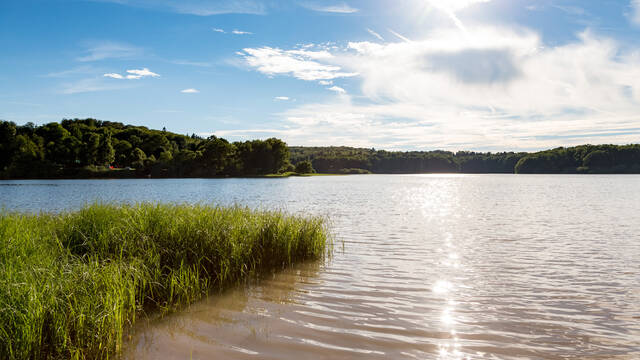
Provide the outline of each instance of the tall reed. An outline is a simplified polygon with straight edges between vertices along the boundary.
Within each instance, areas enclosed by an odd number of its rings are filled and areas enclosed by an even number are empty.
[[[94,204],[75,212],[36,215],[0,212],[0,359],[112,359],[122,345],[125,332],[143,311],[168,311],[198,299],[213,289],[220,289],[259,271],[281,268],[298,261],[321,258],[325,253],[329,239],[325,221],[320,218],[295,216],[281,212],[256,211],[241,207],[220,207],[200,205],[174,205],[145,203],[134,205]]]

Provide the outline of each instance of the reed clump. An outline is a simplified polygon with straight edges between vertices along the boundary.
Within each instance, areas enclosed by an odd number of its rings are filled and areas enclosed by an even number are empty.
[[[216,288],[222,288],[264,270],[281,268],[298,261],[323,257],[329,238],[324,219],[300,217],[280,212],[257,211],[241,207],[222,207],[199,205],[145,204],[132,205],[94,204],[77,211],[57,214],[38,214],[0,213],[0,359],[112,359],[122,346],[125,333],[143,311],[168,311],[196,300]]]

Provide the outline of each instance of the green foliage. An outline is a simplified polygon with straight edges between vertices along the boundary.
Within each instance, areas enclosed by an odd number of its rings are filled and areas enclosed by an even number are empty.
[[[315,170],[321,173],[344,173],[345,169],[360,169],[364,172],[377,173],[441,173],[446,172],[483,173],[513,173],[515,164],[525,153],[499,153],[495,154],[487,153],[463,152],[454,153],[443,151],[431,151],[427,152],[417,151],[404,152],[378,151],[374,149],[343,147],[291,147],[291,161],[295,163],[306,159],[310,159]]]
[[[458,173],[640,173],[640,145],[585,145],[569,148],[560,148],[534,153],[516,153],[512,152],[490,153],[482,153],[462,151],[456,153],[441,151],[417,152],[419,151],[401,152],[377,151],[373,149],[342,147],[291,147],[291,161],[295,163],[303,160],[310,159],[315,170],[320,173],[344,173],[344,169],[360,169],[374,173],[439,173],[443,172]]]
[[[614,145],[584,145],[570,148],[560,148],[534,153],[528,154],[521,159],[516,165],[515,170],[518,173],[577,173],[640,173],[640,145],[626,145],[622,146]]]
[[[98,150],[98,157],[97,162],[102,165],[109,165],[115,161],[115,151],[112,145],[111,136],[111,132],[107,130],[100,140]]]
[[[113,356],[122,347],[124,333],[132,326],[143,310],[169,311],[204,296],[212,289],[220,289],[259,272],[281,268],[298,261],[323,257],[329,239],[324,220],[317,218],[304,218],[277,212],[255,211],[239,207],[223,208],[215,206],[141,204],[137,205],[93,205],[71,213],[31,215],[0,212],[0,359],[105,359]]]
[[[287,145],[278,138],[231,143],[224,139],[213,136],[207,139],[193,135],[187,136],[113,122],[90,119],[65,120],[60,123],[50,123],[37,127],[30,123],[23,126],[0,120],[0,177],[6,178],[71,177],[84,177],[88,166],[102,166],[113,165],[117,168],[135,167],[138,176],[193,177],[252,176],[278,172],[288,161],[289,153]],[[109,177],[119,177],[120,173],[110,176],[108,171],[99,173]]]
[[[342,169],[338,170],[337,174],[346,174],[344,175],[351,174],[371,174],[371,172],[369,170],[353,168],[349,168],[351,169]]]
[[[315,173],[315,171],[310,160],[306,160],[298,162],[295,166],[295,172],[301,174],[308,174]]]

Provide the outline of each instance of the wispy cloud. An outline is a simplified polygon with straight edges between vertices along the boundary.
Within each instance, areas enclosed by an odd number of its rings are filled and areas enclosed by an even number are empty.
[[[569,15],[575,16],[579,16],[587,14],[584,8],[577,6],[557,5],[552,5],[552,7],[557,9]]]
[[[290,100],[290,98],[286,96],[278,96],[274,98],[274,100],[279,101],[286,101]]]
[[[319,12],[335,13],[342,14],[348,14],[355,13],[360,10],[352,7],[345,3],[341,3],[330,5],[323,5],[313,2],[307,2],[305,3],[301,3],[302,6],[308,9]]]
[[[327,88],[328,90],[341,94],[345,94],[346,92],[346,90],[340,87],[336,86],[332,86],[332,87]]]
[[[234,29],[228,32],[226,30],[219,28],[212,28],[212,31],[219,33],[225,34],[244,35],[252,35],[253,33],[251,32]]]
[[[202,62],[186,60],[170,60],[169,62],[173,64],[180,65],[190,66],[201,67],[209,67],[213,66],[213,64],[209,62]]]
[[[289,75],[302,80],[312,81],[321,80],[330,80],[338,78],[349,77],[357,75],[356,73],[342,71],[341,67],[331,64],[318,62],[318,60],[329,61],[334,57],[326,51],[292,50],[287,51],[276,48],[266,47],[260,48],[246,48],[241,54],[248,65],[260,72],[269,75]]]
[[[80,75],[95,74],[96,70],[94,67],[85,65],[66,70],[53,72],[43,75],[43,77],[56,78],[63,78],[75,76]]]
[[[391,29],[387,29],[389,32],[398,38],[406,42],[411,42],[411,40],[404,36],[398,33]]]
[[[267,11],[267,7],[262,1],[256,0],[215,0],[211,1],[203,0],[88,0],[92,1],[107,2],[136,7],[154,9],[192,15],[205,16],[236,13],[239,14],[247,14],[264,15]]]
[[[632,12],[631,15],[631,19],[635,24],[640,26],[640,0],[631,0],[631,8]]]
[[[61,89],[58,91],[63,94],[74,94],[104,91],[124,89],[133,87],[134,85],[129,82],[118,82],[106,81],[101,78],[86,78],[73,82],[62,84]]]
[[[179,92],[183,93],[190,94],[196,93],[199,93],[199,90],[193,88],[189,88],[187,89],[182,90]]]
[[[371,29],[367,28],[367,32],[381,41],[384,41],[384,38],[379,34]]]
[[[139,57],[143,54],[143,49],[129,44],[109,41],[103,41],[97,42],[88,45],[85,51],[85,55],[78,57],[76,60],[83,62],[88,62],[109,59],[123,59]]]
[[[461,20],[458,17],[456,13],[461,10],[473,5],[481,3],[486,3],[492,0],[427,0],[428,3],[435,8],[440,10],[446,14],[460,30],[465,30],[465,27]]]
[[[116,73],[106,73],[102,76],[115,79],[124,79],[133,80],[140,79],[144,77],[160,77],[160,75],[156,73],[152,72],[147,68],[139,69],[126,70],[127,75],[123,75]]]

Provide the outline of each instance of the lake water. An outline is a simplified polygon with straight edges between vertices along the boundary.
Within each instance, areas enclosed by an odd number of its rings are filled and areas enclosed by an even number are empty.
[[[140,323],[124,354],[127,359],[447,359],[640,359],[640,176],[413,175],[409,176],[363,175],[359,176],[270,179],[209,179],[70,181],[0,181],[0,206],[12,210],[32,211],[72,209],[93,201],[149,201],[239,204],[268,209],[276,208],[298,213],[328,215],[337,240],[334,255],[329,261],[302,264],[258,282],[209,297],[186,310],[161,319]]]

